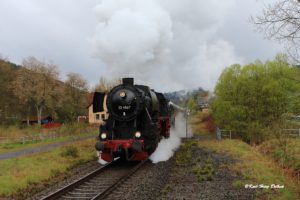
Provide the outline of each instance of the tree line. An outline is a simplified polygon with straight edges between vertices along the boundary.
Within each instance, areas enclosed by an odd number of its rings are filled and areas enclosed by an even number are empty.
[[[29,124],[29,119],[35,115],[40,125],[43,115],[51,115],[56,121],[67,122],[76,121],[78,116],[83,115],[87,115],[88,93],[95,91],[107,91],[117,83],[117,81],[110,81],[102,77],[94,88],[90,88],[88,81],[83,78],[80,74],[72,73],[67,74],[67,79],[64,81],[60,80],[58,66],[50,62],[41,61],[32,56],[24,59],[21,65],[17,65],[8,61],[8,60],[0,57],[0,91],[1,95],[0,100],[0,124],[6,124],[19,122],[22,120],[26,120]]]
[[[214,100],[212,106],[214,119],[217,125],[222,128],[232,130],[241,136],[245,140],[251,143],[259,143],[286,125],[289,120],[288,116],[299,115],[300,111],[300,84],[299,67],[289,64],[285,55],[278,54],[275,59],[264,63],[259,60],[253,63],[242,66],[238,64],[233,65],[225,69],[221,75],[215,88]]]

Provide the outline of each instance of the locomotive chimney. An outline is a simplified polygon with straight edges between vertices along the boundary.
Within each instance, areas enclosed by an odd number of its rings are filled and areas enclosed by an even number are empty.
[[[134,79],[132,78],[123,78],[122,81],[123,84],[126,85],[133,85],[134,83]]]

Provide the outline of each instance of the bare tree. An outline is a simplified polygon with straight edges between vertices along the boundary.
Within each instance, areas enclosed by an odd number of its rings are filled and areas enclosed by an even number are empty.
[[[65,83],[68,85],[68,86],[81,91],[86,91],[87,93],[88,89],[88,84],[86,80],[79,74],[75,73],[70,73],[66,75],[68,76],[66,77],[68,77]]]
[[[95,87],[95,91],[99,92],[103,92],[106,93],[110,90],[115,86],[121,83],[121,79],[109,80],[108,80],[103,77],[101,77],[98,84]]]
[[[74,73],[70,73],[66,76],[68,77],[65,83],[66,84],[65,89],[65,94],[64,101],[69,104],[69,108],[68,112],[71,114],[72,118],[73,119],[79,115],[85,113],[86,109],[87,101],[86,96],[88,92],[88,82],[79,74]]]
[[[251,20],[257,27],[259,31],[264,33],[266,37],[271,39],[275,39],[285,44],[289,55],[298,63],[300,63],[299,47],[300,41],[300,5],[299,0],[279,0],[272,4],[266,5],[262,12],[261,16],[252,17]]]
[[[42,112],[46,109],[53,110],[58,107],[61,101],[61,88],[62,82],[58,81],[59,74],[57,68],[54,64],[42,62],[33,57],[29,57],[23,60],[23,68],[20,69],[15,82],[14,87],[14,92],[17,97],[29,108],[31,104],[35,108],[37,113],[38,123],[41,124]]]

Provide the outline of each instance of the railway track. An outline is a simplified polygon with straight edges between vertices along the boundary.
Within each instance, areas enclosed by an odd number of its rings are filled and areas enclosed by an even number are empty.
[[[115,161],[102,167],[94,171],[66,186],[42,198],[42,200],[55,200],[53,199],[66,200],[75,199],[90,200],[103,199],[107,197],[120,185],[128,179],[139,169],[148,161],[146,160],[136,164],[130,163],[126,165],[119,166]]]

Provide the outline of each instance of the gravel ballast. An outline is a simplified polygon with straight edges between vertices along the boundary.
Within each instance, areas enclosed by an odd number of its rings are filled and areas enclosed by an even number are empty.
[[[227,155],[208,151],[201,148],[196,145],[191,146],[192,157],[189,162],[178,164],[178,156],[174,156],[167,161],[155,164],[148,162],[132,176],[128,179],[111,194],[106,199],[138,200],[171,199],[237,199],[241,200],[246,199],[255,199],[256,195],[254,190],[246,189],[240,186],[235,186],[235,182],[244,178],[241,175],[231,170],[232,164],[238,161]],[[80,166],[70,171],[69,175],[62,181],[49,187],[45,190],[39,193],[30,199],[38,199],[47,194],[71,182],[97,168],[100,165],[94,161],[84,165]],[[180,149],[177,153],[178,154],[184,150]]]

